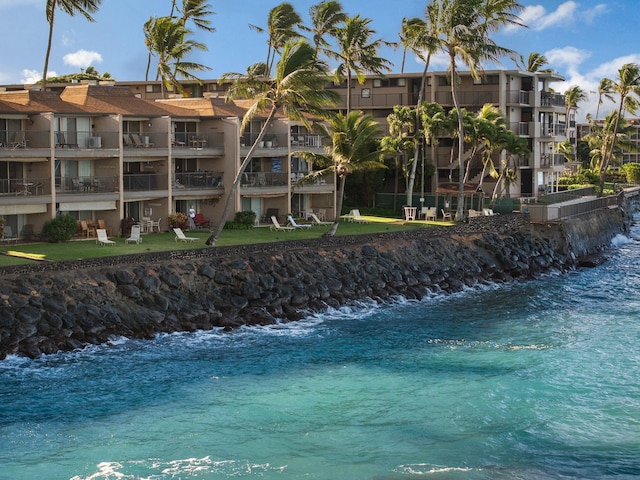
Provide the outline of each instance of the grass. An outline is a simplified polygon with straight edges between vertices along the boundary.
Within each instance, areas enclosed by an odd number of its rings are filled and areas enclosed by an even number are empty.
[[[95,239],[74,240],[63,243],[36,243],[13,245],[1,245],[0,250],[0,267],[35,263],[39,261],[60,261],[103,257],[119,255],[199,248],[211,248],[204,244],[209,235],[209,231],[191,231],[185,234],[189,237],[197,237],[198,241],[192,243],[174,242],[174,232],[142,234],[143,241],[139,244],[131,243],[125,244],[125,238],[109,237],[116,242],[116,246],[101,246],[96,244]],[[253,228],[248,230],[223,230],[216,246],[228,246],[276,242],[280,241],[313,239],[321,237],[329,228],[328,226],[315,226],[309,229],[300,229],[288,232],[271,231],[268,227]],[[341,222],[336,236],[378,233],[410,230],[438,225],[451,225],[451,222],[425,222],[419,221],[407,222],[394,218],[363,216],[369,223],[361,223]],[[37,260],[30,259],[33,255]]]

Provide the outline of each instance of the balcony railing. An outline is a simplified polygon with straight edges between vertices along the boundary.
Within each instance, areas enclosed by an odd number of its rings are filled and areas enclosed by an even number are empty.
[[[517,135],[522,136],[530,136],[530,128],[531,122],[511,122],[509,125],[510,130]]]
[[[499,92],[496,90],[487,90],[483,91],[461,91],[457,92],[459,104],[463,106],[475,106],[482,105],[486,103],[497,104],[499,103]],[[443,105],[453,105],[452,95],[450,91],[436,91],[436,103]]]
[[[242,177],[241,182],[241,187],[277,187],[286,186],[288,174],[287,173],[265,172],[245,172]]]
[[[552,106],[565,107],[565,96],[560,94],[553,93],[547,92],[541,92],[541,106]]]
[[[268,133],[263,136],[263,138],[258,146],[260,148],[268,148],[287,147],[287,133],[280,133],[276,134]],[[254,144],[256,140],[260,133],[244,133],[240,139],[241,146],[246,147],[250,147]]]
[[[531,92],[524,90],[517,90],[513,91],[508,91],[508,103],[512,104],[523,105],[531,105]]]
[[[547,136],[564,136],[566,131],[566,125],[563,123],[559,123],[555,124],[540,124],[540,136],[546,137]]]
[[[24,178],[0,179],[0,195],[30,196],[49,195],[51,194],[50,183],[50,177],[45,178]]]
[[[298,149],[302,147],[306,147],[319,148],[323,146],[323,137],[319,135],[307,133],[297,134],[291,133],[291,145],[293,150]]]
[[[118,192],[118,176],[81,176],[73,177],[69,176],[60,178],[57,187],[58,193],[74,194],[103,193]]]
[[[321,176],[314,177],[313,176],[306,178],[309,174],[309,172],[299,171],[301,172],[291,172],[290,175],[291,186],[299,186],[322,185],[333,184],[334,179],[333,175]]]
[[[179,188],[210,188],[223,187],[223,177],[222,172],[184,172],[175,174],[175,182],[174,187]]]
[[[168,189],[167,174],[124,174],[123,179],[124,191],[151,191],[164,190]]]
[[[175,132],[172,137],[172,144],[173,148],[188,148],[192,149],[209,148],[222,148],[224,145],[224,134],[221,132],[202,134],[191,132]],[[151,139],[156,139],[153,135],[149,134]],[[164,143],[166,147],[166,135],[164,135],[165,138]],[[160,142],[160,146],[162,146],[162,142]]]

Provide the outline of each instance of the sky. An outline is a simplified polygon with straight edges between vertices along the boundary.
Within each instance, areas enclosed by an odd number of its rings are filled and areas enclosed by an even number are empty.
[[[639,18],[638,0],[520,0],[525,9],[518,14],[527,28],[507,28],[493,35],[497,44],[513,50],[526,57],[532,52],[543,53],[549,61],[548,67],[564,76],[565,81],[553,85],[554,90],[561,93],[571,86],[578,85],[589,93],[589,100],[579,105],[579,117],[583,118],[588,113],[595,114],[599,80],[604,77],[615,79],[619,68],[626,63],[640,63]],[[93,23],[78,15],[71,17],[58,10],[55,23],[48,75],[60,75],[78,72],[90,65],[100,72],[109,72],[114,79],[122,81],[144,81],[148,55],[144,43],[143,24],[152,16],[169,15],[171,0],[103,0]],[[209,0],[211,10],[215,12],[211,19],[215,33],[197,32],[195,38],[209,49],[189,59],[208,66],[212,70],[198,74],[200,78],[214,79],[227,72],[245,72],[249,65],[266,59],[266,35],[249,28],[249,24],[265,27],[269,10],[281,2],[277,0]],[[46,0],[0,0],[0,84],[29,84],[41,78],[45,57],[48,33],[45,11]],[[423,17],[427,0],[341,0],[344,10],[350,15],[359,14],[372,20],[371,26],[377,33],[376,38],[397,42],[402,18],[407,17]],[[400,73],[402,49],[385,48],[379,53],[393,63],[392,73]],[[309,7],[320,0],[290,0],[306,23]],[[414,56],[408,56],[404,72],[422,72],[423,66]],[[446,70],[446,59],[440,56],[432,61],[431,70]],[[500,66],[485,64],[484,68],[515,68],[512,60],[504,58]],[[611,110],[613,103],[605,102],[600,112]]]

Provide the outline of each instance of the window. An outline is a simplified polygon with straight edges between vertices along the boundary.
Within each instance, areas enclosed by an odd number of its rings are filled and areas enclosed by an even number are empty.
[[[361,91],[361,97],[364,98],[370,98],[370,89],[368,88],[363,88]]]
[[[373,81],[373,85],[376,89],[377,88],[382,86],[382,80],[380,79],[374,79]]]

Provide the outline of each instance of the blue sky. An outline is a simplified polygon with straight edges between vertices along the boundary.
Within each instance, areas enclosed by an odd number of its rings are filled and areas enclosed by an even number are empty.
[[[637,0],[520,0],[525,9],[520,15],[528,28],[511,29],[497,33],[494,38],[499,44],[526,55],[533,51],[546,54],[551,68],[565,76],[566,82],[554,86],[560,92],[573,85],[579,85],[587,91],[595,91],[601,77],[615,78],[619,67],[626,62],[640,63],[640,46],[637,21],[640,17]],[[58,75],[76,72],[89,65],[122,81],[144,80],[147,57],[142,30],[143,23],[151,16],[168,15],[170,8],[170,0],[104,0],[93,24],[79,16],[71,17],[59,12],[56,20],[49,71]],[[208,51],[193,59],[212,68],[210,72],[202,74],[201,78],[216,78],[227,72],[244,72],[248,65],[266,59],[266,36],[249,29],[248,24],[265,26],[269,10],[281,2],[268,0],[210,0],[211,9],[216,13],[212,18],[216,33],[198,33],[197,40],[208,45]],[[48,31],[44,9],[46,0],[0,0],[0,42],[3,46],[0,58],[0,84],[31,83],[40,78],[43,67]],[[426,0],[342,0],[343,8],[351,15],[360,14],[373,20],[372,25],[379,37],[389,41],[397,41],[402,17],[423,16]],[[394,63],[393,72],[400,72],[401,51],[388,49],[380,53]],[[309,8],[319,0],[296,0],[291,2],[306,21]],[[582,116],[587,112],[595,112],[596,95],[591,95],[590,101],[581,105]],[[423,66],[411,57],[407,59],[405,71],[421,71]],[[432,69],[446,69],[443,59],[435,59]],[[513,63],[506,57],[501,64],[506,68],[513,68]]]

